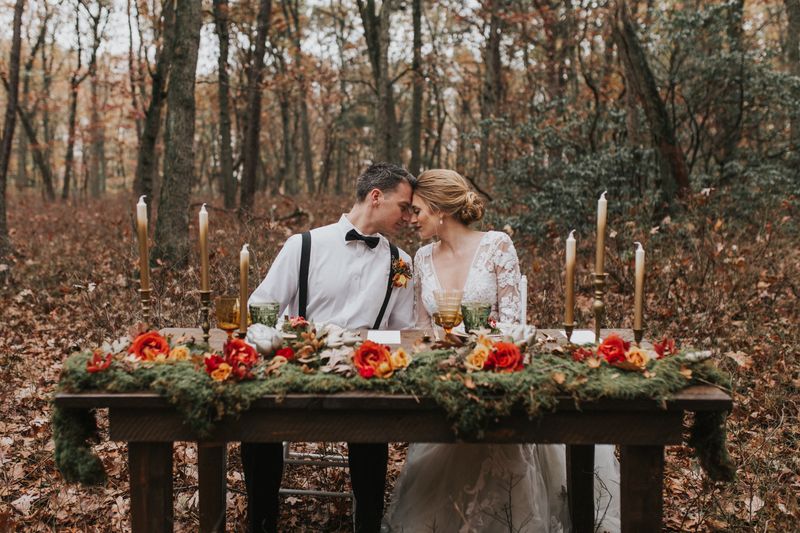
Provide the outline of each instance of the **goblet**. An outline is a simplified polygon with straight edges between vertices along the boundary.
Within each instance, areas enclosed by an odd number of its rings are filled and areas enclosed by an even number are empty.
[[[267,302],[265,303],[251,304],[249,307],[250,317],[253,322],[263,324],[269,327],[276,327],[280,305],[279,302]]]
[[[434,297],[437,307],[437,312],[433,313],[433,318],[435,323],[443,328],[446,336],[449,335],[454,327],[461,323],[462,317],[460,308],[462,296],[462,290],[456,290],[448,289],[446,290],[438,290],[434,291]]]
[[[491,303],[483,302],[466,302],[461,304],[461,311],[466,332],[474,330],[488,327],[489,319],[491,311]]]
[[[234,296],[219,296],[214,299],[215,309],[215,313],[218,327],[226,332],[229,341],[232,337],[232,332],[239,328],[240,315],[239,306],[239,299]]]

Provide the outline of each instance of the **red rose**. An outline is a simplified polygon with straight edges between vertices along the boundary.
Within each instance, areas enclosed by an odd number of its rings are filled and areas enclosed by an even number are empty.
[[[625,341],[616,334],[610,334],[598,347],[597,351],[600,356],[604,357],[609,364],[613,364],[625,361],[625,354],[630,347],[630,343]]]
[[[361,376],[365,378],[370,378],[374,376],[383,378],[391,376],[393,370],[391,365],[390,356],[390,349],[386,346],[366,339],[353,354],[353,363]]]
[[[287,347],[279,349],[275,352],[275,356],[280,356],[284,357],[288,361],[292,360],[293,359],[295,354],[293,349],[290,347]]]
[[[497,372],[514,372],[523,369],[522,356],[518,346],[516,344],[508,342],[496,342],[484,366],[484,369],[493,369]]]
[[[258,359],[258,355],[255,349],[242,339],[232,338],[225,343],[223,350],[225,359],[231,366],[235,366],[240,363],[250,366],[254,365]]]
[[[675,343],[674,339],[669,339],[665,336],[661,342],[654,343],[653,347],[655,351],[658,355],[657,359],[660,359],[666,356],[675,354]]]
[[[100,350],[95,350],[92,355],[91,359],[87,361],[87,368],[86,368],[89,373],[94,373],[102,371],[109,367],[111,363],[112,358],[112,354],[108,353],[103,358],[103,352]]]
[[[224,363],[225,361],[220,355],[216,354],[212,354],[205,357],[204,362],[206,369],[206,373],[210,374],[220,366],[220,364]]]
[[[130,346],[128,352],[133,354],[139,359],[147,361],[153,361],[160,354],[168,355],[170,350],[168,342],[157,331],[151,331],[139,335]]]
[[[577,362],[583,362],[586,358],[594,356],[594,352],[590,349],[581,347],[576,349],[572,353],[572,359]]]

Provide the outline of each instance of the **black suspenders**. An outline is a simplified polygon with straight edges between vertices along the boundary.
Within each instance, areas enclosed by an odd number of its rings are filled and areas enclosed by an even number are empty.
[[[308,293],[308,279],[311,248],[311,239],[310,230],[302,234],[301,256],[299,274],[299,300],[298,315],[308,319],[307,313]],[[379,329],[381,323],[390,298],[393,286],[392,279],[392,266],[399,257],[399,250],[394,244],[390,243],[390,268],[386,291],[380,311],[372,329]]]

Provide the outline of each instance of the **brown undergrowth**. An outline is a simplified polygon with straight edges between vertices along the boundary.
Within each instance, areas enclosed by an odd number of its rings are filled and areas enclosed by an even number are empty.
[[[797,198],[790,198],[766,211],[726,220],[725,197],[697,195],[682,215],[655,226],[611,219],[607,268],[609,272],[608,324],[631,327],[633,240],[643,241],[648,252],[647,336],[672,335],[685,344],[714,350],[719,365],[733,374],[735,409],[729,421],[730,452],[739,466],[737,482],[718,485],[707,480],[685,446],[668,447],[665,489],[665,526],[671,531],[790,531],[798,528],[800,481],[798,391],[800,261]],[[30,196],[9,197],[9,221],[17,254],[0,287],[0,369],[0,530],[110,531],[130,528],[125,445],[104,440],[96,447],[110,477],[105,487],[89,489],[65,484],[54,467],[48,403],[66,355],[75,347],[85,348],[123,334],[138,318],[136,243],[132,231],[133,202],[127,196],[50,205]],[[349,198],[264,199],[254,221],[241,225],[235,214],[211,205],[211,276],[213,293],[234,292],[238,281],[238,252],[243,242],[250,242],[254,273],[250,290],[266,272],[273,256],[288,234],[335,220],[349,204]],[[562,235],[536,241],[518,233],[513,236],[529,280],[528,321],[546,328],[562,323]],[[157,264],[152,271],[156,324],[162,326],[198,324],[198,275],[195,258],[182,270]],[[345,498],[284,497],[282,522],[291,529],[351,531],[351,502]],[[175,448],[175,518],[177,531],[195,531],[197,516],[196,446],[180,442]],[[284,483],[287,487],[336,491],[350,490],[345,469],[288,467]],[[237,446],[230,446],[228,529],[243,532],[245,500]],[[592,244],[585,238],[580,243],[578,322],[590,328]],[[405,456],[405,445],[391,445],[390,487]],[[412,254],[418,245],[411,234],[401,235],[397,242]]]

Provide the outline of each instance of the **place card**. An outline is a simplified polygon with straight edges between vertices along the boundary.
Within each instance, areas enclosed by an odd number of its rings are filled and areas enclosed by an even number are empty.
[[[590,330],[574,330],[571,336],[571,343],[578,345],[592,344],[595,343],[595,336],[594,331]],[[565,331],[563,330],[558,332],[566,338],[567,336]]]
[[[397,345],[401,344],[401,332],[398,330],[368,330],[367,335],[367,339],[377,343],[390,345],[394,344]]]

